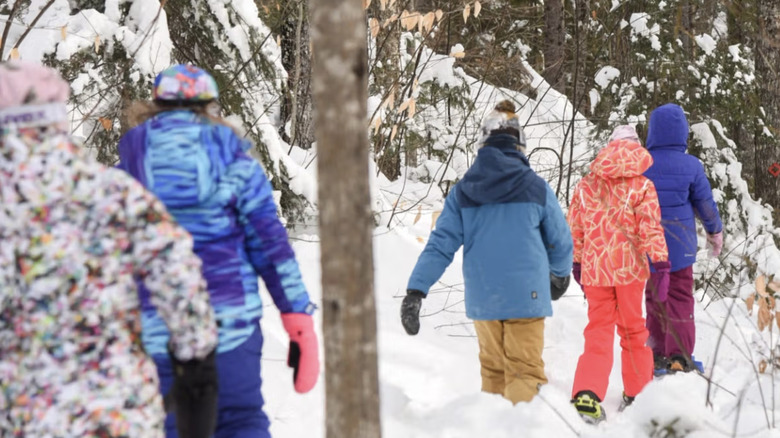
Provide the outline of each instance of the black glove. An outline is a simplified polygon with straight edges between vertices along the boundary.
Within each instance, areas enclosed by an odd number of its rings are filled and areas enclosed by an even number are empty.
[[[570,276],[562,277],[558,277],[550,273],[550,282],[551,300],[558,300],[566,291],[570,283]]]
[[[425,298],[425,294],[418,290],[408,290],[407,295],[403,300],[401,308],[401,320],[404,328],[409,335],[416,335],[419,331],[420,326],[419,319],[419,315],[422,299]]]
[[[177,431],[180,437],[197,438],[209,438],[213,436],[217,422],[217,406],[218,382],[216,366],[215,351],[213,351],[203,360],[194,359],[182,362],[170,354],[172,362],[174,375],[172,387],[165,400],[166,410],[172,410],[175,414]]]

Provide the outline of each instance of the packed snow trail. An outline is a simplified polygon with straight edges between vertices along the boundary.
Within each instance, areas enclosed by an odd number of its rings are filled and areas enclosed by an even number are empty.
[[[407,438],[600,437],[648,437],[654,424],[663,425],[675,422],[676,430],[689,430],[688,437],[730,436],[735,431],[742,437],[780,437],[780,432],[766,430],[773,420],[772,406],[780,404],[780,391],[775,391],[773,405],[771,375],[761,375],[763,395],[759,390],[748,343],[756,341],[751,334],[755,330],[741,300],[730,309],[734,317],[727,318],[731,299],[711,303],[697,294],[697,342],[695,355],[716,384],[710,387],[711,410],[707,405],[708,380],[696,373],[680,374],[652,381],[624,412],[618,412],[622,391],[619,362],[619,337],[615,337],[615,361],[604,406],[609,420],[597,426],[586,425],[569,403],[577,360],[583,349],[583,330],[587,322],[585,300],[574,282],[564,297],[554,303],[554,316],[546,320],[544,358],[549,382],[532,402],[514,405],[497,395],[481,393],[477,340],[472,324],[464,315],[460,251],[446,273],[423,302],[420,334],[408,337],[401,326],[399,311],[407,280],[430,230],[431,214],[415,223],[390,230],[380,226],[375,233],[375,259],[382,427],[384,437]],[[312,393],[300,396],[292,390],[292,373],[286,365],[287,339],[275,308],[268,306],[262,322],[266,340],[263,362],[264,390],[274,438],[324,437],[325,410],[324,405],[324,373]],[[300,236],[294,247],[313,300],[319,303],[319,250],[315,236]],[[712,362],[724,320],[728,320],[716,362]],[[323,317],[320,310],[316,315],[318,325]]]

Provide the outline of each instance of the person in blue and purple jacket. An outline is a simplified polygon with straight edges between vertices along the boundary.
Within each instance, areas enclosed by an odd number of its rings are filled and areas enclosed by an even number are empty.
[[[159,198],[181,226],[193,236],[195,253],[202,259],[202,268],[218,324],[217,370],[219,379],[217,438],[268,438],[269,421],[262,408],[260,361],[263,338],[259,325],[263,310],[258,287],[258,275],[262,278],[282,317],[283,324],[290,337],[289,365],[294,368],[294,389],[301,393],[309,391],[316,383],[319,371],[318,345],[311,314],[316,307],[311,303],[285,229],[278,217],[271,184],[258,163],[246,153],[249,143],[241,138],[216,115],[218,91],[214,77],[194,66],[176,65],[161,72],[155,80],[153,94],[154,102],[145,106],[145,121],[125,134],[119,144],[120,168],[132,175]],[[163,395],[170,390],[173,372],[168,354],[169,332],[150,300],[150,291],[141,289],[143,344],[157,365]],[[170,414],[166,421],[167,437],[176,437],[175,419]]]
[[[654,182],[660,203],[663,226],[671,264],[668,294],[663,294],[664,289],[657,287],[659,276],[652,273],[646,288],[647,327],[649,331],[648,343],[654,354],[656,372],[670,371],[690,371],[694,369],[692,358],[695,342],[693,265],[696,259],[697,241],[695,218],[699,218],[706,232],[710,257],[718,257],[722,247],[722,224],[710,185],[701,162],[695,157],[686,153],[689,128],[685,114],[680,106],[670,103],[658,107],[651,113],[646,144],[653,159],[653,165],[643,174]]]

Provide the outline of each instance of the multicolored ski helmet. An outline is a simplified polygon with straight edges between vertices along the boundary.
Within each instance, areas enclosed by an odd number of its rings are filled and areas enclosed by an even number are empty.
[[[163,70],[155,79],[153,91],[153,99],[158,102],[187,104],[188,103],[207,103],[219,97],[216,81],[211,75],[202,69],[191,65],[178,64]]]

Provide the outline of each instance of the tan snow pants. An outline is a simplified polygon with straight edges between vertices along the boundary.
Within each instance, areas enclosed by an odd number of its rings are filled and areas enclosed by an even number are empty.
[[[513,403],[530,400],[538,393],[540,386],[547,383],[542,356],[544,341],[544,318],[529,318],[527,319],[493,320],[483,321],[475,320],[474,325],[477,333],[480,350],[479,357],[481,365],[482,391],[502,395]]]

